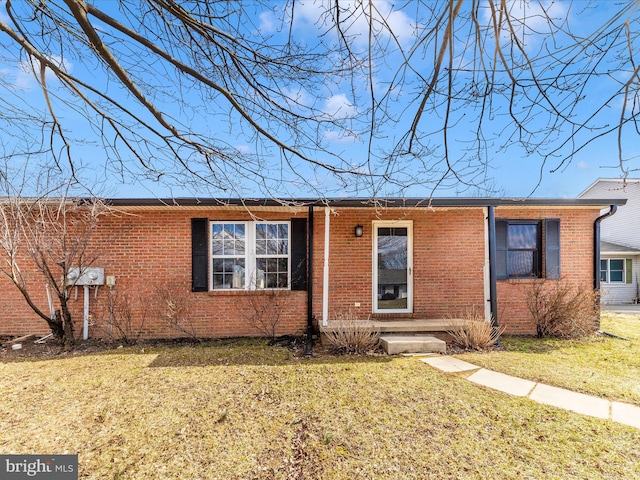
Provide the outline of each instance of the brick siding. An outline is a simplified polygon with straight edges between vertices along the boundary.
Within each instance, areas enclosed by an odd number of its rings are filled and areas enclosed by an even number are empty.
[[[455,317],[473,308],[485,311],[485,216],[482,208],[404,209],[377,210],[361,208],[343,208],[332,211],[330,222],[331,235],[330,254],[329,317],[350,311],[360,318],[375,316],[382,318],[432,318]],[[259,335],[261,331],[252,325],[251,318],[257,308],[255,298],[260,295],[260,303],[273,302],[282,314],[276,334],[299,334],[304,330],[307,320],[307,291],[281,291],[275,294],[244,291],[191,292],[191,218],[248,221],[253,217],[243,209],[184,209],[140,209],[103,217],[92,238],[91,248],[100,254],[95,266],[104,267],[106,276],[116,276],[116,285],[111,292],[106,286],[91,290],[90,306],[91,320],[90,336],[107,336],[109,329],[109,303],[128,297],[135,326],[147,338],[185,336],[152,314],[160,288],[169,289],[188,309],[188,327],[198,336],[205,338]],[[413,268],[414,306],[412,314],[372,315],[373,221],[398,220],[413,222]],[[593,222],[600,212],[592,208],[529,208],[496,208],[496,218],[523,219],[559,218],[561,222],[561,267],[563,277],[575,282],[591,286],[593,281]],[[49,333],[46,323],[34,314],[14,286],[5,278],[0,278],[1,298],[0,336]],[[535,330],[526,313],[524,298],[529,280],[498,280],[499,319],[513,333],[532,334]],[[325,209],[316,209],[314,217],[313,313],[319,317],[322,313]],[[289,220],[295,217],[306,218],[307,210],[279,209],[252,212],[265,220]],[[25,266],[34,298],[44,311],[48,311],[44,281]],[[79,287],[76,301],[74,288],[71,292],[76,333],[82,330],[83,288]],[[354,226],[364,225],[364,236],[354,237]]]

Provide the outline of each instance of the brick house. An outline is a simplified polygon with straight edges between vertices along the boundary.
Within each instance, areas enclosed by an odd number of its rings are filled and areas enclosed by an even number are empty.
[[[89,267],[101,270],[97,286],[71,287],[77,331],[82,328],[83,305],[89,305],[88,336],[104,336],[113,331],[113,300],[126,298],[129,303],[128,321],[147,338],[182,336],[155,313],[154,303],[171,300],[185,305],[189,329],[199,337],[214,338],[264,334],[256,323],[256,313],[274,316],[276,334],[301,334],[315,317],[321,326],[347,311],[358,317],[392,321],[437,323],[475,308],[505,325],[509,334],[535,334],[523,298],[535,277],[554,281],[561,277],[579,285],[599,286],[598,223],[613,205],[624,205],[624,200],[598,199],[540,199],[436,198],[431,199],[354,199],[274,201],[270,200],[122,199],[109,200],[113,213],[102,218],[91,239],[91,248],[98,252],[98,259]],[[47,334],[47,325],[30,311],[12,284],[2,277],[0,335]],[[47,300],[43,287],[35,299],[44,304]]]

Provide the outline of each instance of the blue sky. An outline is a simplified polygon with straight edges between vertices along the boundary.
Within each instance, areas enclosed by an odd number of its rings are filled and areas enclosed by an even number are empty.
[[[373,75],[348,81],[341,77],[327,78],[313,90],[301,88],[297,85],[283,86],[279,93],[334,119],[350,129],[325,128],[320,135],[325,148],[347,164],[368,168],[372,164],[382,164],[383,152],[391,149],[410,125],[424,86],[417,80],[420,74],[427,76],[433,65],[433,56],[415,57],[412,74],[405,77],[408,82],[392,84],[392,74],[400,65],[399,53],[391,41],[388,56],[375,59]],[[566,163],[555,157],[542,164],[542,150],[526,151],[517,147],[501,148],[510,119],[496,99],[496,114],[484,123],[489,146],[489,168],[470,179],[484,180],[499,196],[574,197],[599,177],[619,177],[618,137],[611,134],[590,143]],[[49,87],[62,96],[56,110],[70,135],[83,141],[74,146],[73,155],[85,179],[96,184],[109,196],[130,197],[238,196],[266,196],[258,188],[239,179],[237,186],[224,192],[199,187],[196,183],[186,186],[170,181],[154,181],[153,175],[143,175],[140,168],[131,163],[128,171],[114,168],[113,153],[102,148],[97,141],[99,132],[89,126],[77,109],[65,107],[64,102],[72,97],[59,89],[54,78],[49,77]],[[178,118],[182,124],[220,141],[235,151],[260,156],[268,161],[273,175],[282,161],[278,153],[252,142],[236,115],[226,115],[223,102],[202,103],[198,96],[186,94],[189,105],[185,111],[171,101],[169,75],[166,80],[157,75],[157,98],[165,114]],[[584,35],[619,9],[620,3],[607,1],[594,4],[544,1],[525,4],[511,1],[513,18],[528,17],[526,28],[521,26],[526,52],[532,55],[565,46],[568,38],[559,35],[551,40],[547,32],[548,26],[540,20],[539,9],[546,9],[554,19],[568,18],[565,28]],[[293,179],[272,188],[271,193],[283,197],[308,197],[321,193],[329,196],[352,195],[354,187],[345,188],[328,173],[309,169],[302,163],[295,163]],[[461,185],[451,176],[434,191],[428,172],[421,170],[430,155],[424,155],[396,174],[412,185],[399,192],[405,196],[464,196],[483,194]],[[297,41],[313,46],[336,40],[335,34],[321,19],[319,4],[312,2],[296,2],[295,22],[292,31]],[[28,67],[7,59],[0,66],[0,79],[31,108],[44,109],[44,99]],[[450,154],[461,170],[468,159],[462,148],[474,135],[474,124],[467,120],[477,113],[478,105],[471,103],[468,108],[457,107],[447,129]],[[407,49],[415,39],[412,35],[421,24],[416,9],[395,10],[392,2],[376,1],[377,18],[383,18],[399,35],[397,41]],[[608,74],[589,84],[584,93],[584,105],[576,108],[574,115],[592,115],[590,107],[609,97],[629,76],[624,70],[618,71],[611,66]],[[252,24],[246,29],[280,41],[288,31],[280,24],[284,4],[274,2],[269,10],[257,5],[250,9]],[[367,118],[356,118],[368,108],[369,80],[373,92],[380,96],[392,85],[387,111],[393,120],[385,124],[372,141],[367,132]],[[112,85],[94,64],[83,65],[78,58],[59,58],[68,71],[95,85],[102,85],[124,102],[131,101]],[[431,133],[425,146],[437,153],[442,149],[443,135],[437,132],[444,115],[443,106],[434,101],[433,108],[426,111],[421,120],[421,131]],[[628,130],[623,138],[624,167],[633,178],[640,165],[636,131]],[[596,126],[614,125],[619,120],[623,98],[617,95],[595,118]],[[362,17],[354,17],[348,28],[355,49],[366,50],[367,26]],[[470,60],[461,35],[454,43],[454,63],[462,69]],[[381,196],[398,194],[396,187],[378,184],[374,193]],[[113,14],[118,15],[108,0],[93,2]],[[531,124],[536,128],[544,128],[545,118],[540,113]],[[550,63],[544,67],[547,75],[557,73],[557,67]],[[369,142],[373,144],[374,159],[367,162]],[[369,196],[371,189],[360,188],[357,196]],[[317,152],[318,160],[331,162],[324,152]],[[598,131],[580,133],[583,142]],[[306,188],[301,179],[310,181],[317,190]],[[481,2],[484,9],[480,19],[489,11],[485,2]],[[392,41],[381,32],[379,40]],[[0,20],[9,21],[4,13],[0,13]],[[465,77],[461,73],[462,91]]]

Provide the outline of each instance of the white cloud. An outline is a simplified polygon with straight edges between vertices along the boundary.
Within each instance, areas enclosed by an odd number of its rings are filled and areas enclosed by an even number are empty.
[[[36,62],[32,63],[28,61],[22,61],[19,64],[15,74],[15,86],[22,89],[29,90],[35,87],[37,83],[33,73],[38,77],[41,75],[39,71],[40,65]],[[56,55],[49,56],[50,61],[59,67],[65,72],[71,73],[73,69],[73,65],[65,59]],[[45,72],[45,78],[47,82],[52,82],[58,79],[48,67]]]
[[[324,113],[328,116],[334,119],[343,119],[351,117],[357,114],[357,108],[347,98],[345,94],[338,94],[330,97],[326,100],[323,109]]]
[[[526,0],[506,0],[506,9],[509,15],[511,27],[514,33],[508,31],[508,24],[503,20],[501,34],[503,39],[509,40],[514,36],[525,45],[527,49],[533,48],[543,42],[555,27],[551,24],[550,20],[557,21],[566,18],[568,11],[567,3],[551,0],[534,1]],[[493,23],[489,2],[494,2],[494,9],[498,12],[500,7],[495,0],[488,0],[483,9],[483,18],[488,26]]]
[[[240,153],[245,154],[249,154],[253,153],[253,149],[247,145],[239,145],[235,147]]]
[[[338,144],[352,144],[356,143],[360,141],[360,137],[353,133],[346,133],[343,131],[328,130],[323,135],[324,139],[330,142]]]
[[[259,27],[259,31],[266,35],[276,32],[275,23],[275,17],[272,11],[265,11],[259,15],[260,22]]]
[[[369,29],[371,24],[375,32],[383,37],[390,38],[390,31],[402,43],[408,42],[415,33],[415,22],[404,12],[395,8],[395,3],[387,0],[373,1],[371,10],[368,7],[370,3],[359,0],[339,1],[341,25],[346,36],[354,41],[356,45],[365,46],[369,40]],[[312,1],[306,2],[296,2],[294,16],[298,31],[309,31],[313,28],[323,32],[329,27],[336,31],[330,23],[330,18],[325,13],[335,8],[334,2],[326,0],[321,2]]]

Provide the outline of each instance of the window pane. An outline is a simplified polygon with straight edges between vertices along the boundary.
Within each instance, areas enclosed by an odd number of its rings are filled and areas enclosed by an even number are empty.
[[[608,261],[606,260],[600,260],[600,278],[601,282],[606,282],[608,281],[607,277],[608,269]]]
[[[609,282],[614,283],[620,283],[624,282],[624,259],[609,259]]]
[[[287,273],[288,271],[288,259],[286,258],[279,258],[278,261],[278,272],[281,273]]]
[[[288,255],[288,224],[275,223],[271,224],[262,223],[256,225],[256,255]]]
[[[219,255],[244,255],[245,249],[245,228],[244,224],[235,224],[212,224],[212,253],[214,256]]]
[[[214,289],[225,288],[244,288],[245,282],[245,262],[243,258],[237,258],[233,259],[227,258],[222,259],[214,259],[213,264],[213,277]]]
[[[619,283],[623,282],[624,278],[623,273],[622,271],[617,271],[611,270],[610,273],[610,282],[613,283]]]
[[[621,271],[624,270],[624,260],[622,259],[611,259],[610,261],[609,259],[610,265],[610,270],[617,270]]]
[[[532,251],[508,251],[508,275],[511,277],[534,277],[534,255]]]
[[[267,273],[266,276],[266,288],[277,288],[277,274],[273,273]]]
[[[274,239],[268,239],[267,242],[266,253],[270,255],[273,255],[278,254],[278,240]]]
[[[538,225],[534,224],[526,224],[522,225],[518,224],[510,224],[508,232],[508,248],[513,249],[537,249]]]

